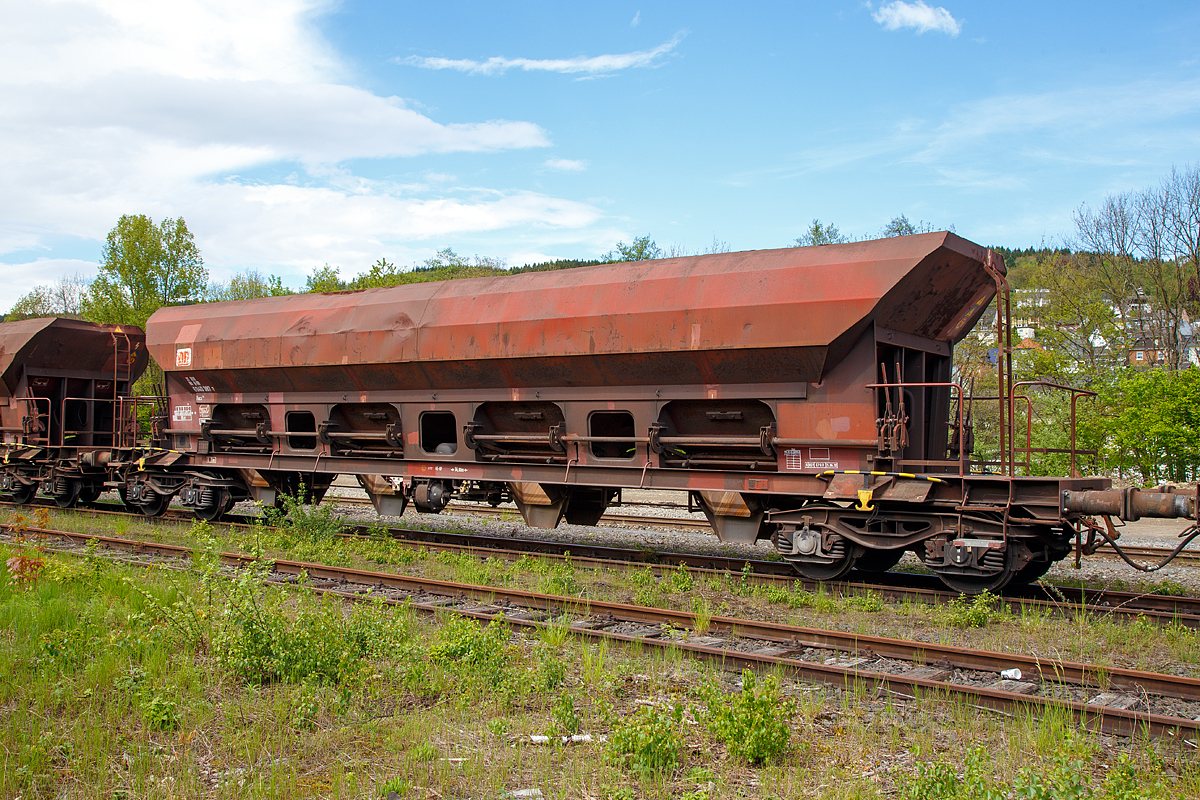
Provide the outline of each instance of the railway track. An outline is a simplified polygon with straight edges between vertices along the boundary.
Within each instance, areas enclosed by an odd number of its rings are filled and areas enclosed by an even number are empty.
[[[1138,545],[1128,545],[1121,543],[1122,550],[1131,558],[1143,561],[1147,563],[1157,563],[1173,552],[1173,548]],[[1193,550],[1183,549],[1172,563],[1180,565],[1195,565],[1200,564],[1200,550]],[[1116,559],[1120,557],[1107,544],[1100,547],[1095,551],[1094,556],[1110,559]]]
[[[601,521],[619,525],[634,525],[677,529],[712,530],[707,521],[688,518],[624,514],[606,514],[601,517]],[[519,512],[513,509],[466,503],[451,503],[445,511],[459,514],[479,516],[512,516],[519,520]],[[1172,548],[1122,544],[1122,549],[1132,558],[1156,563],[1172,552]],[[1178,554],[1175,563],[1193,565],[1200,564],[1200,550],[1185,550]],[[350,496],[338,496],[327,498],[337,503],[362,506],[371,504],[366,499]],[[1094,552],[1095,557],[1111,559],[1120,557],[1108,546],[1103,545]],[[680,504],[665,504],[650,504],[672,508],[686,508]]]
[[[831,592],[851,595],[872,592],[891,600],[937,604],[953,602],[959,595],[944,588],[933,576],[899,572],[873,573],[854,572],[856,579],[818,583],[798,576],[786,562],[750,559],[698,553],[650,551],[589,544],[507,538],[471,533],[391,529],[390,535],[440,549],[511,558],[532,554],[545,558],[569,558],[575,565],[602,568],[617,562],[669,570],[682,565],[694,573],[716,577],[733,574],[755,583],[798,584],[812,592],[820,587]],[[1200,629],[1200,597],[1186,597],[1106,590],[1096,590],[1048,584],[1036,584],[1007,591],[1002,598],[1016,614],[1025,606],[1069,614],[1082,612],[1136,618]],[[355,535],[370,535],[370,529],[361,526],[347,531]]]
[[[1022,708],[1066,710],[1082,723],[1113,735],[1129,735],[1144,732],[1196,741],[1200,733],[1200,679],[1075,662],[719,616],[700,618],[688,612],[452,582],[280,559],[273,561],[269,582],[295,583],[305,575],[314,590],[358,601],[378,599],[428,612],[452,612],[486,622],[503,615],[509,626],[527,628],[566,626],[578,636],[669,649],[736,668],[782,668],[798,679],[843,688],[867,687],[907,699],[931,693],[1006,713]],[[144,565],[163,558],[177,566],[190,562],[191,550],[182,546],[52,530],[23,531],[66,542],[68,552],[80,552],[87,540],[98,540],[104,547],[132,552]],[[255,561],[247,554],[221,553],[222,562],[235,569]],[[1000,677],[1001,670],[1020,670],[1020,679]]]
[[[468,553],[475,556],[514,559],[529,555],[571,561],[574,565],[595,569],[609,568],[615,564],[646,565],[659,572],[683,567],[700,576],[715,577],[734,575],[749,582],[801,586],[812,593],[820,589],[844,596],[875,594],[890,601],[945,605],[960,596],[946,589],[933,576],[900,572],[871,573],[853,572],[853,579],[819,583],[801,578],[786,562],[763,559],[749,559],[708,553],[653,551],[577,542],[572,543],[493,536],[475,533],[392,528],[386,533],[396,540],[439,551]],[[1038,584],[1006,590],[1001,600],[1012,613],[1020,614],[1023,607],[1069,616],[1080,614],[1149,620],[1157,624],[1200,629],[1200,597],[1177,596],[1084,588],[1051,584]],[[90,512],[145,518],[112,503],[97,502],[87,506]],[[342,535],[360,537],[377,535],[378,529],[360,525],[347,527]],[[160,519],[189,522],[193,519],[186,511],[170,510]],[[246,526],[257,519],[253,517],[234,518],[222,524]]]
[[[711,527],[707,520],[647,515],[604,513],[599,522],[621,525],[651,526],[710,531]],[[442,513],[447,513],[491,517],[512,517],[516,520],[520,521],[520,513],[514,508],[491,507],[487,505],[457,502],[449,504]],[[352,496],[327,496],[326,500],[339,504],[361,506],[371,506],[369,499]],[[663,504],[659,507],[684,507],[677,504]]]

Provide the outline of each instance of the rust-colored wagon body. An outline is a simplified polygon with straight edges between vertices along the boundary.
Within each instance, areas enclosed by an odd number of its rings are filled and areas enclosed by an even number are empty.
[[[995,288],[987,273],[970,267],[984,259],[984,250],[952,234],[941,233],[825,247],[731,253],[323,294],[311,294],[159,310],[149,325],[153,355],[170,373],[193,379],[222,393],[512,389],[811,383],[821,381],[871,325],[928,340],[954,343],[975,323]]]
[[[65,318],[41,318],[0,323],[0,423],[8,467],[0,478],[0,491],[28,500],[40,486],[66,506],[80,497],[97,497],[108,476],[102,465],[94,462],[93,453],[134,444],[134,424],[127,401],[134,381],[143,373],[148,361],[144,333],[137,327],[98,324]]]
[[[1080,515],[1065,507],[1063,491],[1090,498],[1110,487],[1104,478],[1016,477],[1011,379],[1002,373],[1008,354],[1001,346],[1002,454],[993,474],[972,473],[970,407],[952,376],[952,351],[1006,284],[999,256],[953,234],[944,232],[841,245],[721,254],[334,293],[163,308],[147,324],[147,348],[165,371],[169,402],[135,471],[122,473],[126,498],[154,514],[174,495],[209,519],[243,496],[267,502],[303,483],[319,497],[337,473],[356,475],[381,513],[401,513],[410,501],[423,511],[440,511],[452,495],[497,503],[511,499],[532,525],[594,524],[625,487],[687,490],[723,540],[749,542],[765,537],[806,576],[831,579],[854,567],[885,570],[909,549],[949,584],[972,592],[1032,578],[1064,555]],[[1182,508],[1168,498],[1138,506]]]

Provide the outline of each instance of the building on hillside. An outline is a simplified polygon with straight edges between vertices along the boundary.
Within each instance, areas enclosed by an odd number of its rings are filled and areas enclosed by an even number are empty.
[[[1160,338],[1156,337],[1141,337],[1134,340],[1128,352],[1128,361],[1131,365],[1139,367],[1150,367],[1164,365],[1167,361],[1167,351]]]

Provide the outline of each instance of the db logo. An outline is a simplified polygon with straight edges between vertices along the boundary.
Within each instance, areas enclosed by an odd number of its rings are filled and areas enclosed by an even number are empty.
[[[176,353],[175,364],[176,368],[190,368],[192,365],[192,348],[179,348]]]

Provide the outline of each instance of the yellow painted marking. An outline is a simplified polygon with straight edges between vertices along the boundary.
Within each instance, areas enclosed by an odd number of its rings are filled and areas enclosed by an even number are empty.
[[[823,476],[841,474],[851,474],[856,475],[863,474],[867,474],[875,476],[892,476],[938,483],[946,483],[943,479],[928,476],[924,476],[911,473],[892,473],[880,471],[872,471],[868,473],[858,470],[846,470],[842,471],[830,470],[826,470],[816,474],[818,477]]]

